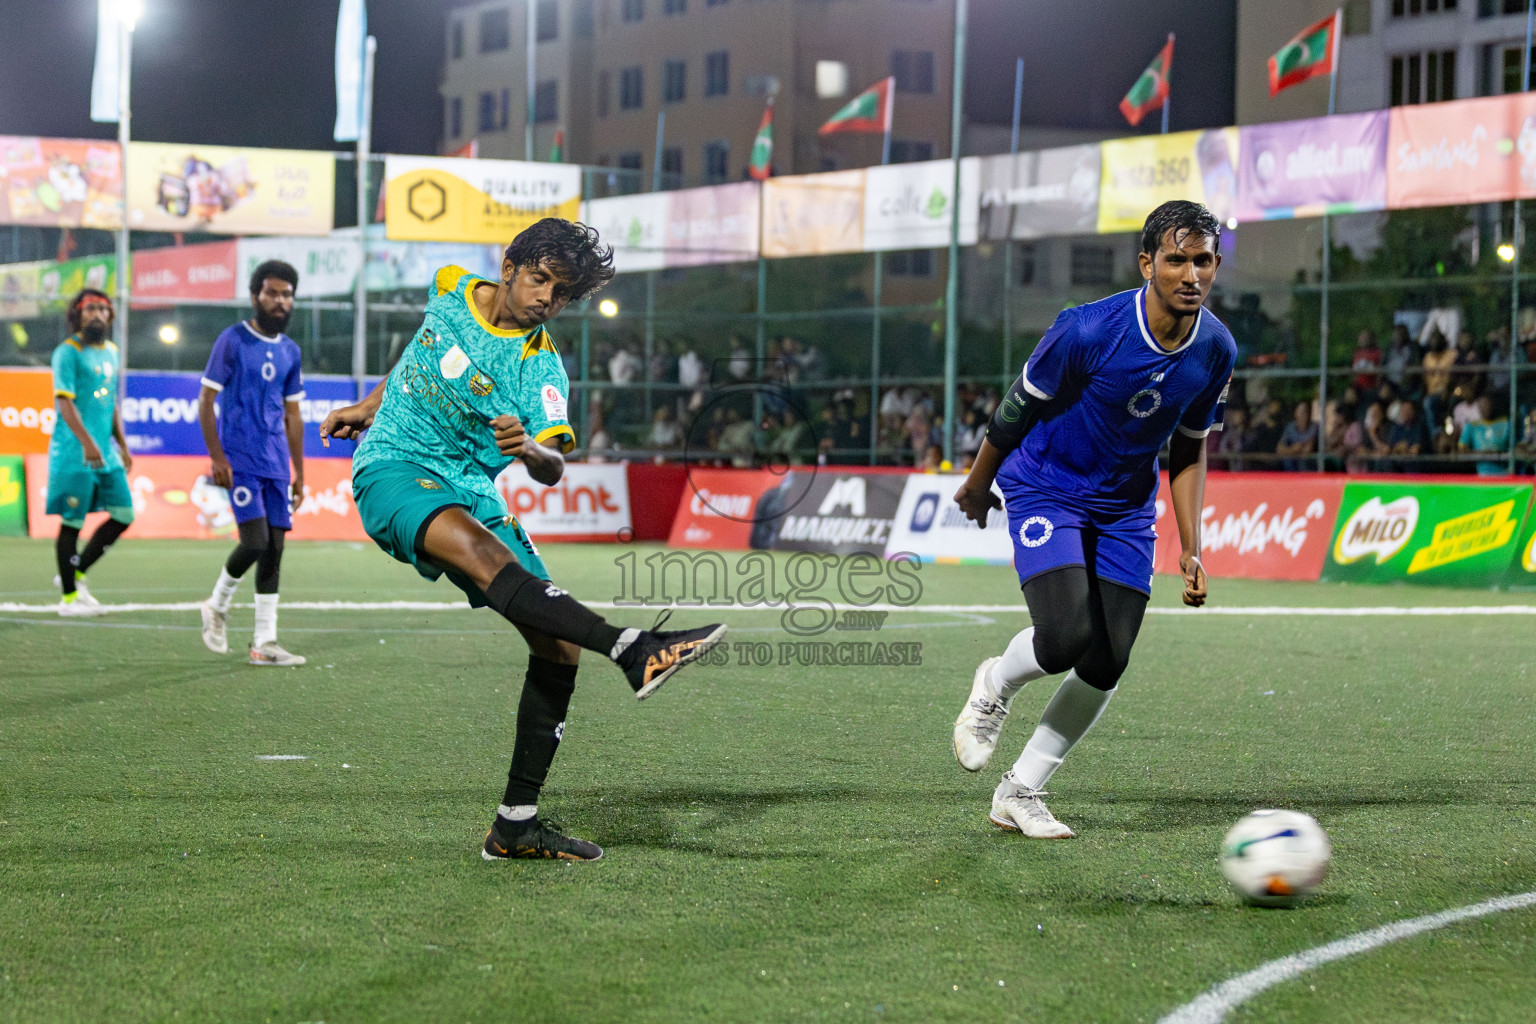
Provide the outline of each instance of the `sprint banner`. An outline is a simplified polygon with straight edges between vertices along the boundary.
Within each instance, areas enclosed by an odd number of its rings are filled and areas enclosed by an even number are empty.
[[[1345,486],[1333,536],[1322,572],[1323,581],[1379,584],[1401,582],[1462,587],[1495,588],[1506,581],[1532,494],[1531,484],[1500,484],[1378,483],[1350,481]]]

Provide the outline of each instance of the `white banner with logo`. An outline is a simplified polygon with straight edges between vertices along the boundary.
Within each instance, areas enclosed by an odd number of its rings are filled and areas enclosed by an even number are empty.
[[[666,249],[671,198],[669,192],[654,193],[595,199],[584,202],[583,221],[597,230],[603,242],[613,247],[615,268],[619,273],[640,272],[661,269],[667,265]]]
[[[868,167],[865,171],[863,228],[863,250],[868,251],[941,247],[949,244],[954,188],[954,165],[949,159],[915,163]],[[980,159],[972,157],[960,160],[959,243],[963,245],[975,245],[978,232]]]
[[[552,488],[532,480],[522,462],[516,462],[497,477],[496,486],[512,512],[535,542],[562,541],[625,542],[632,536],[631,508],[626,467],[622,465],[568,463],[561,481]]]
[[[964,474],[915,474],[907,478],[885,551],[887,559],[904,552],[914,555],[924,562],[967,564],[1007,565],[1012,563],[1012,547],[1005,509],[999,509],[990,514],[984,530],[966,518],[952,498],[966,478]],[[1001,492],[994,486],[993,491],[1001,497]]]

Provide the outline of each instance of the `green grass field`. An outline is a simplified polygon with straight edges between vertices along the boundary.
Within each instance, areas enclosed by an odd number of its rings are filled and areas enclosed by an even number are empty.
[[[1224,979],[1275,958],[1390,922],[1536,888],[1536,619],[1507,616],[1349,618],[1149,615],[1120,694],[1052,783],[1052,807],[1080,838],[1031,844],[987,823],[990,790],[1024,742],[1054,684],[1036,682],[1019,697],[993,767],[973,777],[954,764],[948,736],[978,660],[1002,649],[1024,615],[925,611],[925,604],[1015,602],[1009,569],[925,566],[921,604],[890,617],[877,639],[921,642],[921,667],[727,667],[690,669],[641,705],[610,666],[585,669],[541,811],[608,850],[600,864],[484,863],[478,849],[505,780],[525,649],[509,626],[483,610],[285,611],[280,638],[311,663],[298,670],[255,669],[201,647],[195,611],[141,611],[81,622],[21,611],[0,611],[0,1021],[853,1021],[1153,1021]],[[1536,910],[1458,924],[1309,972],[1234,1010],[1232,1022],[1531,1021],[1536,1014]],[[1335,843],[1333,872],[1312,903],[1292,912],[1246,909],[1224,885],[1214,855],[1229,824],[1256,806],[1289,806],[1316,815]],[[361,545],[294,544],[284,565],[284,601],[453,601],[458,594]],[[206,596],[224,545],[124,540],[91,576],[105,602],[186,603]],[[1212,603],[1227,606],[1479,605],[1528,601],[1531,596],[1216,580]],[[0,540],[0,602],[50,602],[50,543]],[[591,601],[618,595],[617,548],[546,546],[557,580]],[[729,611],[734,640],[787,640],[773,612]],[[231,645],[248,640],[251,611],[235,610]],[[1159,578],[1154,606],[1174,608],[1176,585]],[[673,623],[704,622],[703,611],[682,609]],[[612,615],[649,625],[650,609]]]

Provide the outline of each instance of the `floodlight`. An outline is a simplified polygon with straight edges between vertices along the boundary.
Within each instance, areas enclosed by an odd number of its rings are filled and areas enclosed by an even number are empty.
[[[619,311],[618,303],[611,299],[604,299],[599,304],[598,310],[603,316],[611,318],[616,316]]]
[[[158,337],[161,342],[166,345],[175,345],[179,340],[179,329],[173,324],[165,324],[160,327],[158,331]]]
[[[1506,242],[1499,245],[1496,250],[1497,254],[1502,261],[1511,262],[1516,258],[1516,248],[1511,244]]]

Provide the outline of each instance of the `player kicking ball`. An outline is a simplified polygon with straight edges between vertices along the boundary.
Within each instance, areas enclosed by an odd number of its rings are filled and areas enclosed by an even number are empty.
[[[134,521],[132,497],[126,474],[132,463],[117,404],[118,386],[118,347],[107,337],[115,316],[110,298],[100,290],[84,289],[68,304],[67,319],[73,333],[55,348],[51,362],[58,424],[50,438],[48,484],[45,511],[63,518],[56,543],[58,574],[53,581],[62,591],[57,613],[65,617],[88,617],[102,614],[102,608],[86,586],[86,573]],[[104,510],[110,515],[92,534],[83,553],[77,551],[78,539],[88,513]]]
[[[476,607],[488,606],[517,627],[531,650],[517,714],[513,754],[504,796],[482,849],[484,859],[537,858],[590,861],[603,856],[597,844],[563,834],[538,818],[538,798],[560,742],[583,648],[617,663],[640,700],[648,697],[678,669],[701,656],[727,631],[724,625],[665,632],[615,627],[554,585],[531,539],[507,509],[492,481],[516,459],[543,485],[558,483],[576,438],[566,416],[569,384],[545,323],[613,279],[612,253],[587,226],[549,217],[522,231],[505,251],[499,281],[485,280],[455,266],[438,271],[423,323],[387,379],[362,402],[330,413],[320,430],[322,437],[355,438],[367,431],[353,458],[353,493],[366,530],[381,548],[431,581],[446,573]]]
[[[990,489],[995,478],[1004,495],[1017,572],[1033,624],[1015,636],[1002,655],[982,661],[953,732],[954,751],[963,768],[977,772],[990,760],[1011,701],[1025,684],[1043,676],[1066,672],[1026,747],[993,794],[992,822],[1031,838],[1067,838],[1075,834],[1045,807],[1043,786],[1103,713],[1127,664],[1151,592],[1158,452],[1168,443],[1170,488],[1180,538],[1184,604],[1201,606],[1208,586],[1200,561],[1200,517],[1206,473],[1205,436],[1222,425],[1227,388],[1237,352],[1231,334],[1203,306],[1220,263],[1218,222],[1203,205],[1178,200],[1160,205],[1145,221],[1138,260],[1146,286],[1065,311],[1045,334],[989,425],[986,439],[955,501],[969,518],[984,526],[988,514],[1002,505]]]
[[[246,571],[256,565],[255,628],[249,651],[249,664],[261,666],[302,666],[307,659],[287,651],[277,643],[277,612],[284,539],[303,500],[303,426],[299,403],[304,396],[300,348],[284,332],[292,311],[299,276],[293,267],[281,261],[266,261],[255,268],[249,283],[254,316],[223,331],[216,340],[201,383],[198,419],[211,460],[213,484],[228,489],[238,532],[238,543],[222,567],[211,596],[201,605],[203,643],[216,654],[228,653],[227,619],[233,597]]]

